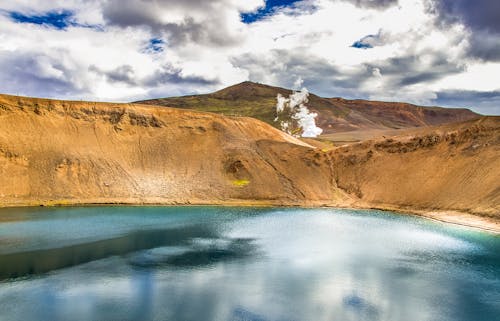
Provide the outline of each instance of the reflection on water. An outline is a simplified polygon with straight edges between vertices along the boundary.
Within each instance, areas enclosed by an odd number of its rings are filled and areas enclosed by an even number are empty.
[[[182,268],[193,267],[202,267],[226,260],[249,257],[252,252],[254,247],[250,239],[194,239],[192,246],[183,248],[175,247],[159,248],[148,251],[139,252],[131,257],[128,262],[132,265],[138,267],[151,267],[163,265],[174,266]],[[197,244],[196,240],[208,242],[205,244]]]
[[[313,320],[496,320],[500,314],[500,237],[411,217],[371,211],[354,211],[323,209],[265,209],[201,207],[174,208],[110,207],[105,208],[24,209],[0,210],[0,216],[9,217],[0,224],[0,286],[0,320],[257,320],[262,321]]]
[[[69,267],[97,260],[115,255],[122,255],[133,252],[167,245],[172,246],[187,244],[194,238],[207,237],[216,237],[213,232],[205,227],[193,225],[195,226],[186,226],[174,229],[145,230],[135,231],[119,237],[49,249],[43,249],[0,255],[0,279],[13,278],[27,275],[47,272],[57,269]],[[226,256],[237,255],[241,249],[237,247],[233,249],[208,248],[197,251],[189,251],[176,256],[167,255],[164,263],[181,264],[184,260],[186,265],[191,264],[197,265]],[[238,245],[238,240],[234,240],[235,244]]]

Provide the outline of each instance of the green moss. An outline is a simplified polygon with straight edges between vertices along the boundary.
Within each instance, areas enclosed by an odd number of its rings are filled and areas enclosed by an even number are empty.
[[[249,184],[250,182],[249,180],[245,179],[237,179],[232,181],[233,185],[240,187],[243,187]]]

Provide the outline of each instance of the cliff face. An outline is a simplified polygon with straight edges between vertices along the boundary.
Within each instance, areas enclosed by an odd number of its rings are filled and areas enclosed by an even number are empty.
[[[249,118],[230,118],[213,114],[166,108],[135,105],[59,101],[8,96],[0,96],[0,205],[27,204],[106,203],[192,203],[257,202],[268,204],[343,203],[348,197],[336,188],[327,155],[257,120]]]
[[[476,120],[442,126],[416,129],[403,135],[329,149],[315,148],[255,119],[242,117],[226,117],[216,114],[142,105],[58,101],[0,95],[0,206],[25,205],[99,203],[221,204],[320,205],[388,208],[412,210],[445,210],[462,211],[500,219],[500,117],[486,117]]]

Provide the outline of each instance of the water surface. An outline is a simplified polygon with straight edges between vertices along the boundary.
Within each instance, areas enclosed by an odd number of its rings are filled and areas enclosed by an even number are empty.
[[[0,320],[242,320],[267,321],[305,320],[498,320],[500,313],[500,237],[486,233],[409,216],[376,211],[358,211],[327,209],[268,209],[201,207],[87,207],[81,208],[0,209]]]

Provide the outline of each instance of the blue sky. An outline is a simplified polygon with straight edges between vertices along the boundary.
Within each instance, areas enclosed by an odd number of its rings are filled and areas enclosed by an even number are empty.
[[[206,93],[247,80],[295,89],[299,83],[311,92],[328,97],[359,98],[409,102],[418,104],[468,107],[485,114],[500,114],[500,12],[500,2],[495,0],[476,0],[473,7],[468,0],[305,0],[296,1],[230,0],[146,0],[20,0],[14,1],[0,0],[0,92],[5,93],[66,99],[127,101],[187,94]]]
[[[261,20],[267,16],[271,16],[275,10],[285,7],[289,7],[294,5],[299,0],[266,0],[264,6],[254,11],[250,12],[242,13],[240,14],[241,18],[244,23],[252,23]]]
[[[24,14],[20,12],[13,11],[9,12],[9,15],[12,20],[19,23],[27,23],[53,27],[57,29],[64,29],[73,24],[72,21],[73,13],[64,9],[63,11],[51,11],[38,14]]]

